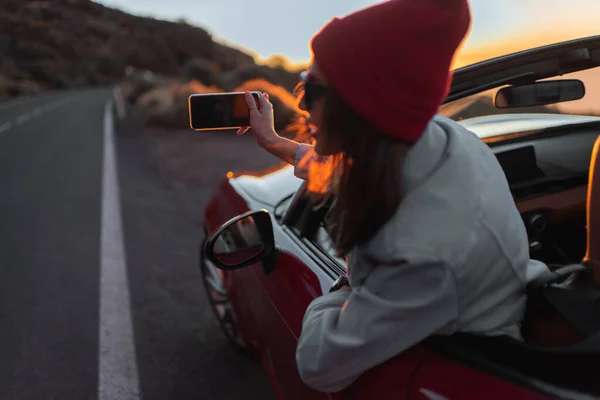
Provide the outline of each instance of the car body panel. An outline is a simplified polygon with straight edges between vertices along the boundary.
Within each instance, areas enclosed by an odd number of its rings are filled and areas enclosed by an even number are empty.
[[[287,399],[328,399],[328,395],[314,391],[303,384],[299,376],[295,361],[295,354],[297,342],[301,327],[302,313],[314,297],[321,295],[320,282],[316,274],[297,258],[282,248],[280,252],[273,272],[268,277],[263,273],[262,266],[258,264],[251,266],[253,292],[246,302],[249,306],[247,312],[252,313],[258,321],[258,333],[261,346],[261,356],[269,360],[269,365],[280,389]]]
[[[259,201],[266,206],[274,207],[285,195],[295,193],[304,181],[294,176],[294,169],[290,164],[284,163],[262,171],[256,172],[251,175],[247,174],[237,174],[231,178],[232,185],[243,190],[247,196]],[[278,188],[274,192],[273,188]]]

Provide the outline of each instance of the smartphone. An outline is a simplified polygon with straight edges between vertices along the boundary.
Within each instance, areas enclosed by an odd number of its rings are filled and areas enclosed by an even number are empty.
[[[190,124],[191,129],[198,131],[213,130],[227,130],[250,126],[249,110],[246,103],[244,92],[231,92],[229,93],[193,94],[188,98],[188,105]],[[259,100],[259,92],[251,92],[256,102],[258,108]]]

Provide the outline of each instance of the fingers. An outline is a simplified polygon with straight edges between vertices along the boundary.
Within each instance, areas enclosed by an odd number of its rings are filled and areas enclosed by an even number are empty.
[[[258,105],[250,91],[245,91],[245,97],[246,103],[251,114],[256,111],[260,112],[263,109],[272,110],[272,105],[269,100],[269,96],[267,92],[259,93]]]
[[[269,95],[266,93],[261,93],[261,96],[259,96],[259,101],[261,110],[262,109],[267,109],[272,108],[272,104],[269,101]]]
[[[243,127],[239,129],[238,130],[236,134],[239,136],[240,136],[247,132],[250,128],[248,127]]]
[[[245,98],[247,106],[251,113],[256,110],[258,110],[258,108],[255,100],[251,93],[249,91],[245,91]]]

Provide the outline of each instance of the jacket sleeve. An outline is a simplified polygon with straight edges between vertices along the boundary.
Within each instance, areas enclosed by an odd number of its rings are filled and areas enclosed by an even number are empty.
[[[458,313],[458,301],[455,278],[451,269],[443,263],[432,263],[384,265],[375,267],[363,284],[348,291],[337,291],[315,299],[308,307],[303,320],[303,325],[296,352],[297,366],[302,380],[310,387],[319,391],[331,393],[338,392],[348,387],[364,372],[390,359],[431,335],[439,332],[452,333]]]

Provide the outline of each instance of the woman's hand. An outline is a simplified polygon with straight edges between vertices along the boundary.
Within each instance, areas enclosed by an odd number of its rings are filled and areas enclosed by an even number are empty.
[[[245,99],[249,110],[251,127],[245,127],[238,130],[237,134],[241,135],[251,128],[259,145],[272,154],[289,164],[294,165],[299,146],[297,142],[280,136],[275,132],[274,125],[273,105],[269,101],[268,93],[260,93],[259,100],[260,109],[258,108],[253,96],[249,91],[245,91]]]
[[[274,120],[273,105],[271,104],[267,93],[259,93],[259,103],[260,107],[258,107],[254,98],[250,92],[246,90],[245,94],[245,98],[249,111],[251,127],[243,127],[238,130],[237,135],[241,135],[251,128],[256,138],[257,142],[261,147],[266,148],[279,138],[274,129]]]

